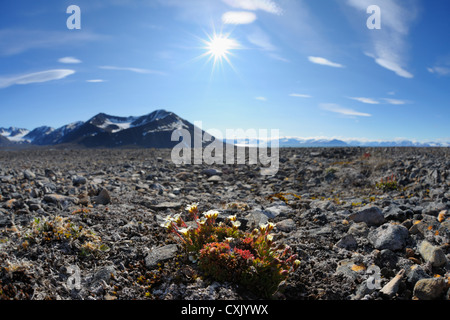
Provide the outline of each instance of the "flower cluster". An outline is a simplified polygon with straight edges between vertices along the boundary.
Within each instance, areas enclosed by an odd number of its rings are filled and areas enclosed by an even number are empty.
[[[226,281],[239,283],[254,292],[266,298],[271,297],[277,290],[281,282],[287,279],[290,273],[299,268],[300,262],[290,247],[283,244],[275,243],[271,232],[274,227],[273,223],[264,224],[250,232],[239,231],[240,223],[235,215],[227,217],[224,222],[216,223],[219,213],[216,211],[209,211],[204,213],[202,218],[199,218],[198,204],[194,204],[185,208],[195,223],[195,227],[189,226],[180,215],[167,217],[163,227],[172,232],[181,240],[191,261],[196,262],[204,273],[219,281]]]

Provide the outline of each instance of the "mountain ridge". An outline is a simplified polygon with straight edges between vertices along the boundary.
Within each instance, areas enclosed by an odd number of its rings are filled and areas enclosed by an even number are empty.
[[[52,146],[64,144],[75,144],[86,147],[102,147],[111,148],[129,146],[164,148],[172,148],[180,142],[171,140],[172,132],[177,129],[186,129],[191,135],[191,146],[193,146],[196,136],[200,132],[207,135],[204,130],[195,130],[192,123],[165,109],[158,109],[150,113],[140,116],[130,116],[126,117],[111,115],[102,112],[95,115],[85,122],[81,121],[74,122],[55,129],[48,126],[43,126],[30,130],[16,127],[0,128],[0,146],[30,145],[41,146]],[[450,142],[419,142],[406,139],[382,140],[352,139],[320,138],[279,137],[279,147],[450,147]],[[256,139],[239,139],[235,141],[224,139],[224,142],[238,145],[255,146],[265,141]]]

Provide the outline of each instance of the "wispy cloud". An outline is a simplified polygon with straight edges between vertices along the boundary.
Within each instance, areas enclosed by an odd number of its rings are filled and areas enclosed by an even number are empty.
[[[0,55],[9,56],[22,53],[32,49],[49,48],[61,46],[70,47],[82,43],[96,41],[103,38],[104,36],[87,31],[73,33],[73,32],[52,31],[42,30],[12,29],[2,29],[0,32]]]
[[[390,104],[395,105],[403,105],[408,103],[407,101],[403,100],[387,98],[383,98],[383,100]]]
[[[77,64],[82,62],[82,61],[76,58],[72,57],[64,57],[59,59],[58,58],[58,62],[68,64]]]
[[[292,93],[290,94],[289,95],[289,96],[299,98],[311,98],[313,97],[307,94]]]
[[[268,51],[276,51],[277,49],[272,43],[268,35],[261,30],[261,29],[257,28],[251,33],[247,36],[247,38],[249,42],[263,50]]]
[[[417,11],[416,1],[409,2],[403,6],[401,2],[392,0],[377,0],[376,3],[381,9],[381,30],[368,30],[372,48],[365,54],[373,59],[377,64],[386,69],[392,71],[399,76],[405,78],[412,78],[415,76],[406,69],[408,57],[408,51],[407,38],[411,25],[417,17],[418,9]],[[366,11],[369,6],[374,4],[374,0],[347,0],[348,5],[360,11]]]
[[[345,67],[341,64],[333,62],[325,58],[321,57],[319,57],[309,56],[308,59],[311,62],[317,64],[333,67],[340,68],[342,68]]]
[[[246,11],[227,11],[229,12],[225,12],[222,16],[222,22],[225,24],[239,25],[242,24],[250,24],[257,20],[257,17],[255,13]]]
[[[361,97],[350,97],[348,98],[354,100],[367,104],[379,104],[380,102],[371,98]]]
[[[231,7],[254,11],[259,10],[261,10],[270,13],[280,15],[283,11],[274,1],[270,0],[222,0]]]
[[[344,116],[359,117],[369,117],[373,116],[371,114],[359,112],[355,110],[342,107],[340,105],[332,103],[327,103],[325,104],[320,104],[319,107],[324,110],[339,114]]]
[[[373,58],[377,64],[383,67],[388,70],[395,72],[398,76],[406,78],[412,78],[415,76],[414,75],[403,68],[400,64],[403,64],[397,57],[394,53],[390,52],[384,48],[385,49],[381,49],[378,51],[382,52],[383,58],[377,58],[376,56],[369,53],[366,53],[366,55]]]
[[[101,83],[106,81],[102,79],[89,79],[91,80],[86,80],[86,82],[93,83]]]
[[[269,57],[273,59],[285,62],[289,62],[289,60],[284,58],[279,54],[279,50],[272,42],[269,36],[261,29],[257,26],[252,32],[247,35],[247,40],[259,49],[266,52]]]
[[[0,88],[5,88],[9,87],[13,85],[22,85],[34,83],[41,83],[49,81],[62,79],[66,77],[75,73],[75,70],[65,69],[55,69],[53,70],[48,70],[39,72],[20,75],[8,77],[0,78]]]
[[[148,69],[138,68],[132,67],[128,67],[108,66],[100,66],[99,68],[106,70],[126,71],[142,74],[149,74],[166,75],[166,73],[161,71]]]
[[[255,97],[256,100],[263,101],[267,101],[267,98],[262,96],[257,96],[259,97]]]
[[[431,73],[436,74],[443,76],[445,76],[450,75],[450,68],[448,67],[441,67],[435,66],[437,67],[430,67],[426,69]]]

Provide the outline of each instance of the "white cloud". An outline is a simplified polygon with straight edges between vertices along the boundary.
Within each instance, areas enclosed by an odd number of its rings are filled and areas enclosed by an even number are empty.
[[[258,96],[260,97],[255,97],[256,100],[265,101],[267,101],[267,98],[262,96]]]
[[[75,73],[75,70],[65,69],[53,69],[55,70],[50,70],[33,73],[26,74],[4,78],[0,78],[0,88],[5,88],[14,85],[21,85],[35,83],[40,83],[49,81],[62,79],[66,77]]]
[[[402,68],[398,63],[393,60],[395,59],[390,58],[384,59],[386,58],[379,58],[375,59],[376,63],[385,68],[394,72],[399,76],[406,78],[412,78],[415,76],[414,75]]]
[[[99,68],[106,70],[107,70],[128,71],[141,74],[151,74],[166,75],[166,73],[160,71],[147,69],[137,68],[131,67],[127,67],[107,66],[100,66]]]
[[[426,69],[431,73],[433,73],[444,76],[449,75],[450,75],[450,68],[446,67],[430,67]]]
[[[238,8],[246,10],[256,11],[257,10],[261,10],[265,11],[269,13],[280,15],[283,11],[282,10],[274,1],[270,0],[221,0],[230,6],[234,8]]]
[[[371,98],[359,97],[349,97],[349,99],[352,99],[363,103],[370,104],[379,104],[379,102]]]
[[[253,12],[243,11],[228,11],[222,15],[222,22],[225,24],[231,24],[235,25],[244,24],[250,24],[254,22],[257,18],[257,17]]]
[[[293,94],[288,95],[292,97],[303,98],[312,98],[312,96],[305,94],[291,93]]]
[[[320,107],[324,110],[325,110],[342,115],[347,116],[367,117],[371,117],[372,115],[371,114],[359,112],[352,109],[344,108],[336,104],[330,103],[326,103],[328,104],[320,104]]]
[[[403,105],[407,103],[406,101],[397,99],[386,98],[382,99],[384,100],[388,103],[394,105]]]
[[[91,80],[86,80],[86,82],[93,83],[101,83],[106,81],[102,79],[89,79]]]
[[[324,58],[320,57],[309,56],[308,59],[311,62],[317,64],[333,67],[339,68],[343,68],[344,66],[338,63],[333,62]]]
[[[64,57],[59,59],[58,58],[58,62],[68,64],[77,64],[82,62],[82,61],[76,58],[72,57]]]

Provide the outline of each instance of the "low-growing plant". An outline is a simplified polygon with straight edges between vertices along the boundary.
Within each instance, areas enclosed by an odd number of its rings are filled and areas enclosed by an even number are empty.
[[[83,257],[95,253],[107,252],[109,248],[101,242],[101,238],[92,231],[80,225],[76,225],[67,218],[59,216],[54,216],[49,218],[35,218],[31,223],[28,230],[25,234],[25,240],[21,246],[26,249],[33,243],[41,243],[57,241],[66,241],[73,244],[73,241],[78,240],[80,253]]]
[[[398,183],[394,174],[392,174],[392,175],[385,178],[381,178],[380,182],[376,183],[376,188],[381,190],[384,192],[389,191],[398,190]]]
[[[203,218],[200,219],[197,203],[186,208],[189,214],[196,224],[195,228],[188,226],[181,215],[169,216],[163,226],[176,235],[182,242],[190,260],[198,263],[201,270],[207,275],[219,281],[235,282],[244,286],[253,292],[267,298],[271,297],[277,290],[281,282],[287,279],[290,273],[297,269],[300,263],[290,247],[283,244],[274,243],[271,232],[275,225],[271,223],[261,225],[250,233],[239,230],[240,223],[235,216],[226,217],[225,222],[216,223],[219,213],[215,211],[209,211],[203,214]]]

